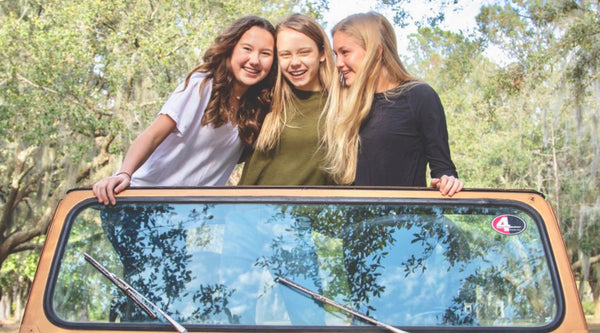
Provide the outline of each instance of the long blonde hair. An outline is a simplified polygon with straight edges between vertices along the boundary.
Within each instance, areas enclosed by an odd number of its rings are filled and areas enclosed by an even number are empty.
[[[323,140],[326,148],[326,160],[327,170],[338,184],[350,184],[355,180],[359,142],[359,132],[361,124],[370,111],[378,81],[382,79],[395,83],[402,87],[408,88],[419,80],[408,74],[397,53],[397,46],[396,37],[392,26],[383,15],[372,12],[351,15],[336,24],[332,30],[332,36],[339,32],[343,32],[353,38],[366,52],[362,64],[355,74],[354,82],[349,87],[345,86],[341,79],[333,82],[323,114],[325,118],[325,132]],[[394,94],[401,93],[404,89],[395,89]]]
[[[278,143],[283,129],[286,125],[287,119],[293,117],[296,110],[293,104],[293,94],[291,85],[284,77],[280,67],[278,65],[278,72],[273,93],[273,98],[271,112],[267,114],[264,120],[262,128],[254,148],[260,151],[268,151],[276,147]],[[320,53],[324,55],[325,60],[320,63],[319,74],[319,80],[324,93],[326,94],[333,78],[334,68],[333,55],[329,41],[325,33],[321,27],[313,18],[300,14],[292,14],[281,21],[276,27],[276,35],[283,29],[292,29],[305,35],[315,42]]]

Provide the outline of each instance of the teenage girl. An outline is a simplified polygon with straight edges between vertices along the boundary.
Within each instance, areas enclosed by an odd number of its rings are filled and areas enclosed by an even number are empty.
[[[333,56],[327,36],[319,24],[312,18],[299,14],[294,14],[281,21],[276,28],[276,38],[278,66],[278,73],[273,95],[272,111],[266,116],[252,155],[246,163],[238,185],[318,185],[333,184],[323,166],[323,151],[319,147],[319,118],[327,98],[327,90],[332,80],[334,69]]]
[[[115,195],[129,186],[179,186],[224,185],[238,162],[245,147],[251,147],[256,140],[264,117],[270,107],[270,92],[275,78],[274,53],[275,30],[271,23],[260,17],[248,16],[236,20],[219,35],[203,56],[203,64],[193,70],[169,98],[153,123],[133,141],[119,170],[112,176],[102,179],[93,186],[93,191],[99,203],[115,205]]]
[[[326,157],[328,169],[337,183],[372,186],[388,185],[397,186],[426,186],[426,169],[428,164],[431,171],[431,187],[437,187],[443,195],[451,196],[463,189],[463,183],[458,177],[455,166],[451,160],[444,109],[436,92],[427,84],[409,75],[398,56],[395,33],[392,26],[382,14],[370,12],[352,15],[339,22],[332,30],[334,52],[336,56],[336,66],[340,79],[333,83],[326,109],[326,127],[324,139],[327,150]]]

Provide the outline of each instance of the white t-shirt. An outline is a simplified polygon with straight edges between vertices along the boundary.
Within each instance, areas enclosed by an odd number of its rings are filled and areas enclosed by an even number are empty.
[[[159,113],[167,115],[173,119],[176,124],[176,131],[168,135],[147,160],[132,176],[131,186],[186,186],[225,185],[242,153],[243,145],[238,135],[238,128],[229,122],[215,129],[212,124],[201,126],[201,120],[210,98],[212,87],[212,80],[208,81],[203,90],[199,91],[202,81],[206,77],[206,73],[197,73],[192,75],[187,88],[183,90],[183,83],[174,91]]]

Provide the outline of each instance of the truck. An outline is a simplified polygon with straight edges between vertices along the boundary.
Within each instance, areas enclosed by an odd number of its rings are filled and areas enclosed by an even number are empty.
[[[553,208],[543,194],[532,190],[466,189],[450,198],[433,189],[386,187],[277,187],[225,186],[221,187],[131,188],[118,195],[116,205],[100,205],[90,189],[71,189],[57,207],[47,234],[20,328],[20,333],[69,332],[376,332],[588,332],[569,258]]]

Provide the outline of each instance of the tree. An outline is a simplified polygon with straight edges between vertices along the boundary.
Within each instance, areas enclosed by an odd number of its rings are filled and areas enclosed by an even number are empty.
[[[578,258],[573,267],[578,269],[581,281],[590,282],[595,305],[595,317],[600,318],[600,234],[599,230],[600,222],[600,192],[599,188],[600,158],[599,118],[600,114],[599,100],[600,92],[600,10],[597,2],[587,1],[571,1],[556,8],[558,20],[565,32],[558,49],[569,59],[565,78],[571,92],[570,101],[573,106],[569,111],[568,126],[572,134],[571,151],[574,158],[567,161],[572,173],[568,189],[573,198],[568,208],[572,218],[573,230],[569,235],[578,245]]]
[[[542,158],[550,171],[544,175],[547,191],[551,194],[561,225],[575,264],[582,262],[581,271],[576,271],[582,282],[590,281],[596,305],[596,315],[600,315],[599,285],[596,278],[590,276],[600,274],[598,264],[591,266],[588,260],[600,252],[600,243],[597,236],[598,219],[597,214],[600,193],[598,180],[600,152],[598,148],[598,98],[600,94],[600,37],[598,4],[587,1],[560,1],[553,3],[525,3],[521,8],[515,3],[498,14],[515,13],[522,17],[530,31],[535,29],[546,32],[535,42],[544,48],[528,54],[528,58],[518,58],[521,64],[529,63],[535,65],[531,69],[534,78],[541,78],[537,85],[551,87],[547,94],[549,103],[544,103],[543,116],[540,124],[543,135]],[[493,35],[507,37],[507,33]]]
[[[600,314],[600,289],[598,285],[600,244],[598,236],[598,163],[599,159],[598,138],[598,115],[600,44],[598,4],[586,1],[504,1],[482,7],[478,18],[479,30],[471,36],[455,35],[436,28],[421,28],[418,35],[413,38],[416,70],[439,90],[446,109],[454,158],[468,186],[532,188],[548,194],[558,216],[576,271],[582,282],[590,281],[596,305],[596,314]],[[504,51],[504,63],[497,64],[481,56],[482,46],[493,45]]]
[[[259,0],[187,2],[148,1],[125,0],[57,1],[25,2],[11,0],[0,3],[0,148],[0,267],[11,254],[40,248],[39,236],[44,234],[57,204],[68,188],[89,186],[96,180],[114,171],[124,148],[154,116],[165,99],[190,70],[199,64],[205,48],[226,24],[242,15],[257,14],[275,21],[304,1],[297,0],[278,0],[265,3]],[[308,1],[311,12],[318,12],[323,3]]]

